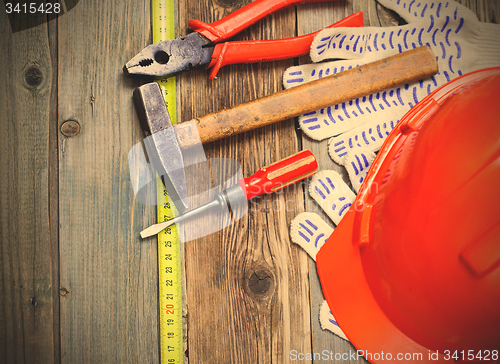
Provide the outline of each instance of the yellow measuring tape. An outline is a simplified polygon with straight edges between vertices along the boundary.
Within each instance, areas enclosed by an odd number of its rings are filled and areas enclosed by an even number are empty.
[[[182,292],[181,257],[179,236],[175,224],[158,234],[158,258],[159,280],[160,362],[164,364],[183,364]],[[163,40],[175,38],[175,25],[174,0],[152,0],[152,12],[153,42],[155,43]],[[157,177],[157,222],[159,223],[178,215],[176,208],[170,200],[161,179]],[[177,118],[176,105],[176,83],[175,76],[158,82],[162,91],[172,122],[176,123]]]

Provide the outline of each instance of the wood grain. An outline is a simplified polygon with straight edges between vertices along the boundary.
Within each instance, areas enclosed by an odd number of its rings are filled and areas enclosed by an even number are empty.
[[[130,181],[127,158],[130,148],[144,138],[132,102],[132,91],[139,84],[123,77],[122,66],[150,41],[149,1],[104,2],[91,0],[80,3],[71,11],[59,19],[59,72],[58,83],[59,126],[71,119],[80,124],[80,132],[73,136],[59,135],[60,282],[61,288],[60,320],[61,332],[61,358],[63,363],[126,363],[158,363],[157,271],[157,250],[154,241],[140,242],[139,233],[143,226],[155,221],[155,206],[142,206],[134,197]]]
[[[0,61],[3,66],[0,70],[0,166],[0,363],[159,362],[156,239],[140,241],[139,230],[156,222],[155,207],[139,205],[130,187],[127,162],[128,150],[143,137],[130,96],[139,83],[123,77],[121,69],[125,63],[150,42],[150,0],[129,0],[117,2],[83,0],[67,14],[47,24],[12,34],[4,7],[0,1]],[[290,351],[344,353],[354,349],[349,343],[319,328],[318,313],[323,298],[314,263],[300,248],[291,243],[288,234],[290,220],[306,208],[319,211],[300,184],[276,194],[252,200],[247,215],[224,230],[185,244],[186,353],[191,363],[291,363]],[[208,81],[208,71],[200,69],[178,76],[178,120],[189,120],[282,90],[282,72],[298,60],[222,67],[215,81]],[[208,144],[206,150],[210,158],[225,157],[240,161],[245,176],[265,165],[306,148],[314,152],[321,169],[335,169],[346,175],[343,168],[333,163],[327,153],[327,141],[315,142],[302,135],[293,119]],[[281,38],[313,32],[359,10],[364,12],[365,26],[396,26],[402,19],[373,0],[346,0],[298,6],[272,15],[237,36],[236,40]],[[210,23],[239,8],[251,0],[177,1],[178,34],[186,34],[188,19],[195,18]],[[499,23],[500,2],[489,0],[460,0],[484,21]],[[80,124],[80,132],[72,137],[60,133],[61,125],[71,119]],[[309,57],[303,57],[297,62],[310,63]]]
[[[303,209],[302,189],[289,188],[282,193],[253,201],[247,214],[243,218],[224,230],[185,244],[188,317],[188,338],[189,360],[194,363],[285,363],[289,361],[289,352],[294,349],[301,352],[310,350],[310,320],[308,298],[308,275],[307,258],[302,251],[290,243],[287,226],[292,217]],[[281,90],[282,71],[293,61],[273,63],[227,66],[221,69],[216,80],[209,82],[207,70],[197,70],[180,76],[181,120],[187,120],[242,103]],[[284,122],[216,142],[206,146],[207,155],[212,158],[223,157],[240,161],[245,177],[256,172],[259,168],[296,152],[298,147],[292,119]],[[294,36],[294,10],[288,9],[259,22],[238,36],[235,40],[280,38]],[[179,2],[179,35],[186,32],[188,19],[195,18],[211,23],[248,2],[227,3],[208,1],[190,4]],[[288,211],[277,206],[284,206],[288,200]]]
[[[297,9],[298,35],[308,34],[332,24],[357,11],[363,11],[365,25],[368,25],[367,16],[375,10],[375,1],[361,1],[349,0],[329,3],[305,5]],[[324,298],[318,276],[315,262],[310,258],[309,263],[312,343],[312,352],[320,352],[324,350],[335,353],[348,353],[355,348],[348,342],[328,331],[321,329],[319,319],[319,310]],[[340,173],[347,182],[347,174],[344,168],[334,163],[328,155],[328,140],[318,141],[313,140],[299,132],[301,136],[302,148],[311,150],[318,160],[319,170],[332,169]],[[325,221],[329,221],[327,216],[318,207],[312,198],[306,193],[307,210],[316,212],[322,216]],[[300,59],[300,63],[311,63],[311,59],[307,56]],[[355,361],[350,360],[349,363],[368,363],[363,360]]]
[[[52,69],[47,24],[13,34],[2,3],[0,7],[0,50],[1,71],[0,102],[0,162],[2,166],[0,170],[0,250],[2,255],[0,274],[0,362],[6,363],[25,362],[51,362],[55,361],[53,326],[54,315],[52,267],[51,250],[49,192],[49,141],[50,115],[49,108],[52,84]]]

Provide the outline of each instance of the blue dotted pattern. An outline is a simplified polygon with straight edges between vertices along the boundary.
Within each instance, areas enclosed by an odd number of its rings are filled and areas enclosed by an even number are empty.
[[[316,180],[318,184],[314,188],[316,195],[320,197],[321,200],[326,200],[327,196],[331,194],[335,189],[334,185],[329,177],[320,177]],[[331,206],[331,211],[336,214],[340,217],[344,216],[343,215],[351,205],[351,202],[346,199],[346,197],[339,195]]]
[[[365,175],[364,171],[365,171],[369,168],[370,164],[367,157],[365,153],[362,153],[354,155],[354,160],[352,160],[350,164],[355,175],[357,177],[360,184],[363,182]]]
[[[377,124],[373,127],[362,128],[358,133],[349,132],[340,136],[340,137],[332,139],[330,146],[329,146],[331,156],[335,155],[337,159],[343,159],[351,149],[365,147],[370,148],[375,142],[378,146],[387,137],[399,120],[393,120],[395,121],[384,122]]]
[[[329,318],[328,321],[333,324],[337,326],[338,327],[339,327],[338,323],[333,319],[333,315],[331,311],[329,311],[329,314],[332,315],[332,318]]]
[[[324,232],[319,231],[318,226],[309,219],[305,219],[298,224],[300,228],[297,232],[300,237],[307,243],[313,243],[315,248],[317,248],[321,246],[325,243],[328,238]]]
[[[438,74],[429,80],[422,81],[386,92],[379,93],[309,113],[300,118],[303,130],[318,131],[360,116],[367,116],[380,110],[385,110],[395,106],[405,106],[409,109],[442,84],[462,74],[459,61],[462,56],[462,46],[460,42],[452,39],[452,35],[457,35],[463,30],[464,18],[460,16],[460,9],[458,4],[450,1],[429,3],[421,1],[389,0],[397,6],[400,13],[405,11],[419,22],[419,27],[412,26],[411,22],[406,26],[390,28],[381,28],[375,33],[350,35],[339,33],[322,37],[316,45],[316,50],[319,56],[329,50],[344,50],[361,56],[367,52],[374,52],[390,50],[400,53],[420,46],[427,45],[432,49],[440,65]],[[304,82],[305,76],[319,78],[343,71],[359,65],[337,67],[333,61],[325,64],[322,68],[308,71],[297,70],[289,74],[295,77],[289,78],[286,82],[291,85]],[[403,99],[407,100],[406,105]]]

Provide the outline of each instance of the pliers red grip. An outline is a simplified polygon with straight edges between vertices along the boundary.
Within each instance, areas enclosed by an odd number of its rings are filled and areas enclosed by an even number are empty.
[[[297,37],[274,40],[247,41],[235,41],[216,44],[213,51],[210,62],[206,68],[212,68],[208,79],[214,79],[219,69],[223,66],[231,64],[246,63],[281,60],[303,56],[309,53],[312,41],[319,31],[309,34]],[[363,26],[363,17],[361,12],[357,12],[325,28],[342,27],[359,27]]]
[[[311,43],[317,32],[300,37],[265,41],[245,41],[220,43],[230,38],[253,24],[264,17],[279,10],[292,6],[307,3],[333,1],[331,0],[256,0],[221,19],[209,24],[196,20],[190,20],[188,24],[195,31],[184,37],[160,42],[148,46],[125,65],[124,71],[127,75],[151,78],[164,78],[204,65],[208,68],[213,68],[208,78],[213,79],[220,67],[229,64],[258,62],[292,58],[307,54]],[[362,13],[358,12],[329,27],[358,27],[363,26]]]

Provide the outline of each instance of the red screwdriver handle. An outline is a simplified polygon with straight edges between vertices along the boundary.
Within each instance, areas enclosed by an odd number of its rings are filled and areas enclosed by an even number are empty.
[[[193,19],[189,21],[188,25],[194,30],[198,32],[213,42],[216,43],[226,40],[250,26],[259,20],[277,11],[294,5],[298,5],[308,3],[332,1],[333,0],[256,0],[215,22],[208,24],[198,20]]]
[[[213,67],[209,75],[209,79],[214,79],[219,69],[225,65],[243,63],[249,63],[280,60],[303,56],[309,54],[312,41],[319,31],[313,33],[297,37],[291,38],[272,40],[244,41],[226,42],[221,44],[217,44],[214,48],[212,59],[207,68]],[[327,28],[340,27],[363,27],[363,12],[357,12],[327,27]]]
[[[244,179],[239,182],[245,192],[247,200],[259,195],[271,193],[275,192],[285,187],[315,174],[318,169],[318,164],[313,154],[308,149],[300,152],[274,163],[262,168],[257,172],[251,176]]]

